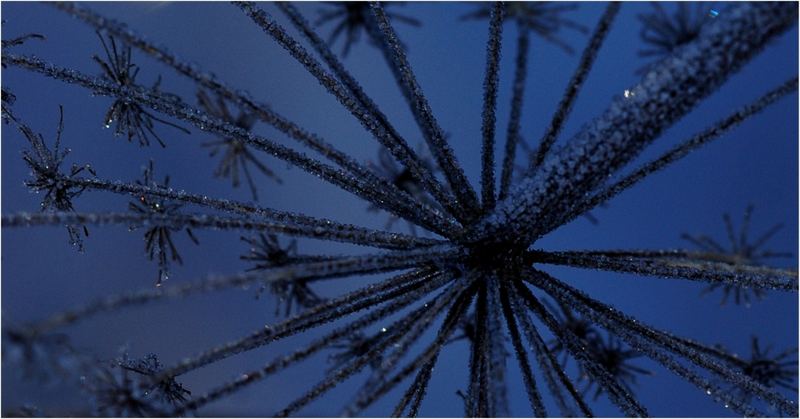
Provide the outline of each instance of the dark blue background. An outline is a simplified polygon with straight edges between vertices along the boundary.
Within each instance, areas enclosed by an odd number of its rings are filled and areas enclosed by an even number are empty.
[[[535,244],[545,249],[686,248],[680,233],[707,234],[727,244],[721,213],[730,212],[737,227],[747,203],[756,204],[751,230],[753,237],[780,221],[786,225],[768,244],[769,249],[797,253],[797,94],[792,94],[716,142],[631,189],[594,213],[601,222],[596,226],[581,218]],[[349,152],[360,161],[376,160],[377,143],[290,57],[237,9],[225,3],[92,3],[93,9],[126,22],[135,30],[271,104],[278,111]],[[83,255],[68,246],[64,228],[6,229],[2,231],[3,323],[35,320],[98,296],[154,286],[156,265],[146,260],[141,232],[121,227],[93,227]],[[103,117],[112,99],[91,96],[90,92],[12,68],[3,70],[3,84],[18,96],[14,111],[52,142],[60,103],[65,109],[64,145],[73,149],[67,163],[91,163],[103,179],[138,180],[143,165],[152,157],[159,178],[168,173],[176,187],[213,196],[249,200],[247,188],[232,190],[228,180],[211,179],[216,164],[198,144],[213,137],[196,130],[189,136],[168,128],[158,128],[169,147],[139,148],[103,128]],[[708,343],[720,343],[746,357],[751,334],[780,349],[797,344],[797,295],[773,293],[751,307],[719,306],[720,294],[697,296],[705,285],[692,282],[548,267],[548,271],[652,325]],[[477,5],[416,3],[391,9],[420,18],[423,28],[396,25],[418,78],[473,185],[479,185],[480,120],[487,22],[457,19]],[[228,291],[99,317],[69,330],[75,345],[110,359],[124,343],[133,357],[155,351],[165,364],[237,337],[274,321],[272,299],[256,300],[252,289]],[[797,74],[797,28],[793,29],[775,41],[726,85],[667,132],[641,158],[651,157]],[[625,3],[565,127],[562,141],[605,108],[612,98],[637,82],[640,22],[634,17],[651,6],[641,3]],[[43,42],[32,40],[17,49],[94,75],[100,72],[90,56],[101,53],[99,41],[91,28],[43,4],[7,3],[2,4],[4,40],[34,31],[49,37]],[[262,204],[382,229],[386,215],[366,212],[368,204],[273,158],[263,158],[285,181],[280,186],[257,175]],[[540,137],[580,56],[569,55],[533,36],[521,133],[532,143]],[[250,387],[199,412],[216,415],[270,415],[324,377],[327,355],[320,355],[301,366]],[[731,414],[700,391],[645,358],[634,363],[656,373],[641,379],[634,392],[654,416],[723,416]],[[423,141],[380,53],[362,39],[344,62],[403,135],[413,144]],[[196,247],[182,234],[176,238],[186,265],[176,266],[168,285],[197,279],[208,273],[231,273],[247,267],[237,257],[248,250],[236,232],[196,231],[202,245]],[[463,408],[454,391],[467,387],[467,344],[457,343],[445,350],[435,371],[423,410],[424,415],[459,416]],[[27,144],[16,130],[2,126],[2,213],[37,210],[41,196],[29,193],[21,183],[29,176],[19,153]],[[242,355],[181,377],[195,396],[312,339],[311,333]],[[83,412],[73,387],[20,383],[8,366],[3,371],[3,410],[29,402],[53,413]],[[498,124],[498,156],[504,143],[516,40],[514,25],[505,25],[501,70]],[[142,67],[138,81],[147,86],[162,74],[162,88],[195,101],[192,84],[134,50],[134,61]],[[300,412],[305,415],[335,415],[367,377],[362,373]],[[89,191],[74,202],[77,211],[124,211],[128,198]],[[514,371],[510,380],[512,414],[530,415],[519,375]],[[302,239],[301,252],[365,252],[361,248]],[[603,9],[603,4],[586,3],[568,16],[592,28]],[[324,293],[364,285],[376,276],[332,282],[318,288]],[[389,412],[399,394],[396,390],[365,413],[382,417]],[[580,52],[588,37],[566,30],[560,34]],[[603,396],[594,404],[597,415],[620,414]],[[271,128],[259,123],[255,131],[291,145]],[[298,7],[312,20],[321,6],[301,3]],[[776,266],[796,267],[796,256]],[[283,22],[282,14],[266,5]],[[394,229],[407,231],[400,222]]]

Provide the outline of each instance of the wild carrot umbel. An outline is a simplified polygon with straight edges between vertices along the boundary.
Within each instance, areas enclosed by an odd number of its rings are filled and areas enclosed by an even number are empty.
[[[796,36],[796,3],[737,3],[725,7],[623,4],[415,4],[385,9],[381,3],[334,5],[236,2],[232,5],[4,4],[3,83],[3,207],[4,376],[24,372],[3,390],[4,413],[33,411],[59,415],[291,415],[498,416],[797,415],[796,259],[772,260],[796,248],[796,197],[797,111]],[[725,229],[714,235],[708,220],[745,206],[752,201],[738,227],[725,215]],[[52,401],[24,384],[43,379],[67,391]],[[715,289],[749,304],[723,307],[698,293]],[[600,204],[606,206],[595,226],[580,219]],[[68,241],[84,251],[64,253],[64,225]],[[666,385],[673,389],[669,405],[659,403]],[[28,28],[14,25],[51,21],[63,24]],[[130,17],[131,27],[108,16]],[[144,148],[153,138],[166,147]],[[107,141],[122,134],[130,141]]]

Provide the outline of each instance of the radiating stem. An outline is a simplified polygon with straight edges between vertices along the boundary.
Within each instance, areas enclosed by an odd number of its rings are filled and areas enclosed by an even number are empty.
[[[600,19],[588,44],[584,50],[574,74],[568,84],[567,89],[560,102],[535,154],[531,156],[529,172],[533,171],[542,164],[550,149],[557,138],[590,71],[606,38],[614,19],[620,8],[620,2],[610,2]]]
[[[89,9],[72,2],[55,2],[46,4],[53,5],[57,8],[114,37],[120,39],[173,69],[178,73],[194,81],[197,85],[231,101],[258,116],[258,118],[331,160],[355,175],[373,182],[379,182],[383,180],[371,170],[317,135],[308,131],[275,111],[268,105],[252,98],[248,92],[231,87],[212,74],[201,69],[198,65],[184,61],[164,47],[149,41],[129,28],[124,24],[100,15]],[[383,187],[400,196],[406,193],[389,182],[383,182]]]
[[[516,153],[520,140],[520,123],[522,112],[522,108],[525,90],[525,85],[527,69],[527,58],[529,47],[529,30],[522,24],[518,22],[517,27],[519,34],[518,36],[514,78],[510,114],[506,136],[505,152],[501,176],[501,184],[498,198],[501,200],[505,199],[512,181],[515,165]]]
[[[471,213],[477,213],[479,206],[477,195],[467,180],[461,167],[456,159],[453,151],[445,139],[444,132],[439,125],[410,65],[391,24],[380,3],[372,2],[371,7],[377,22],[378,28],[383,34],[383,40],[382,44],[386,50],[391,52],[391,62],[393,66],[393,72],[405,94],[413,103],[412,112],[418,123],[423,129],[424,136],[431,151],[444,173],[460,204],[466,207]]]
[[[502,31],[504,16],[504,6],[502,2],[496,2],[490,13],[489,37],[486,48],[487,52],[483,99],[482,124],[482,145],[481,152],[482,162],[481,177],[483,210],[492,209],[495,203],[494,147],[495,141],[497,92],[499,81],[499,65],[502,42]]]
[[[395,130],[391,130],[373,116],[350,92],[347,88],[332,75],[326,72],[320,63],[283,29],[271,16],[251,2],[233,2],[266,33],[285,49],[313,75],[325,89],[334,96],[362,125],[366,129],[403,164],[430,194],[447,208],[454,208],[447,204],[450,200],[445,191],[428,168],[424,165],[405,140],[395,135]]]
[[[494,211],[473,228],[467,239],[477,241],[512,237],[521,244],[527,245],[562,222],[562,214],[568,214],[573,206],[606,180],[608,176],[633,159],[665,130],[692,109],[703,99],[712,93],[770,42],[797,22],[797,5],[787,3],[737,3],[704,26],[696,40],[683,46],[676,54],[653,68],[638,85],[628,89],[630,94],[617,96],[603,114],[584,126],[565,146],[514,187],[506,199],[498,203]]]
[[[798,277],[796,272],[789,271],[762,266],[756,266],[730,263],[722,259],[710,259],[713,254],[705,253],[676,251],[676,256],[669,256],[669,251],[659,256],[653,255],[654,252],[645,252],[640,255],[636,251],[586,252],[577,251],[561,252],[550,252],[534,251],[530,253],[531,259],[539,263],[564,265],[583,268],[596,269],[631,273],[648,276],[657,276],[692,280],[716,284],[725,284],[760,289],[767,289],[785,291],[798,291]]]
[[[220,230],[228,230],[261,231],[292,236],[306,237],[329,241],[337,241],[373,247],[393,249],[407,249],[445,243],[443,241],[418,238],[401,234],[370,230],[321,220],[316,224],[264,221],[252,218],[232,217],[204,214],[166,214],[118,213],[86,213],[57,212],[53,213],[23,213],[2,215],[2,226],[7,228],[52,225],[142,225],[166,225],[178,228],[189,227],[194,229],[205,228]]]
[[[76,71],[55,66],[37,58],[3,54],[3,64],[10,64],[54,78],[70,84],[77,84],[89,89],[98,94],[130,100],[193,124],[201,129],[217,133],[226,138],[233,138],[269,153],[327,181],[405,219],[412,221],[441,234],[453,234],[459,226],[454,220],[449,220],[438,212],[416,201],[403,201],[404,196],[392,195],[379,184],[374,184],[310,158],[303,154],[223,121],[191,107],[180,101],[153,90],[135,86],[119,86],[104,80],[86,75]]]
[[[798,81],[796,77],[787,81],[780,86],[725,118],[718,121],[713,125],[680,144],[674,147],[654,160],[643,165],[622,179],[605,188],[580,204],[565,217],[561,224],[565,224],[597,206],[608,201],[650,175],[685,157],[693,151],[722,136],[752,116],[757,114],[765,108],[773,104],[781,98],[790,93],[797,91]]]

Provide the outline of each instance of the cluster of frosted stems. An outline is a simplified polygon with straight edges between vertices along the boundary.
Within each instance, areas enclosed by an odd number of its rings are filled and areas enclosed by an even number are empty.
[[[310,284],[360,275],[390,273],[387,278],[343,295],[315,299],[278,322],[220,346],[198,352],[174,364],[134,373],[130,364],[116,363],[117,375],[101,375],[114,386],[135,384],[140,389],[179,388],[173,397],[147,398],[151,392],[115,391],[151,404],[144,412],[176,415],[194,411],[332,347],[344,350],[325,377],[274,415],[291,415],[356,373],[370,368],[370,379],[343,412],[354,416],[403,382],[407,386],[391,414],[416,416],[437,363],[464,324],[470,347],[464,414],[471,416],[509,416],[507,374],[512,354],[518,365],[533,415],[590,416],[594,413],[558,359],[561,351],[573,358],[583,374],[627,416],[649,415],[624,380],[639,369],[623,363],[635,353],[651,358],[734,412],[746,416],[765,415],[750,400],[759,399],[783,414],[798,416],[796,404],[749,370],[746,362],[732,363],[725,352],[644,324],[539,269],[550,264],[679,279],[761,290],[798,291],[797,272],[728,261],[708,251],[660,250],[551,251],[534,248],[537,240],[711,141],[798,88],[794,77],[623,177],[611,177],[779,35],[797,22],[796,3],[737,3],[703,26],[696,38],[653,66],[626,95],[614,98],[606,110],[557,147],[553,147],[621,6],[611,2],[592,31],[563,97],[518,182],[512,176],[519,135],[530,27],[520,26],[511,112],[499,181],[495,175],[496,104],[505,6],[498,2],[485,11],[489,21],[481,136],[482,148],[480,192],[468,182],[381,4],[369,5],[370,34],[378,44],[415,119],[434,163],[427,162],[396,129],[298,10],[289,2],[276,5],[305,40],[305,47],[258,4],[237,1],[234,5],[293,57],[365,128],[416,184],[420,193],[410,192],[259,101],[137,34],[125,25],[99,15],[81,5],[60,2],[54,6],[125,45],[125,52],[109,54],[109,60],[130,63],[129,47],[162,63],[196,84],[196,88],[268,124],[322,157],[318,159],[264,136],[157,89],[136,85],[133,78],[96,77],[3,48],[2,66],[28,71],[88,89],[95,96],[109,96],[129,112],[157,113],[282,160],[367,201],[370,205],[430,232],[427,238],[373,229],[172,188],[163,185],[109,180],[77,170],[61,173],[58,145],[52,153],[3,99],[3,117],[21,130],[33,149],[25,157],[37,178],[28,185],[47,191],[42,213],[4,214],[2,226],[69,225],[71,236],[77,236],[76,226],[137,225],[164,231],[215,229],[265,233],[277,247],[276,235],[349,243],[377,249],[357,256],[288,257],[243,273],[206,278],[99,299],[15,330],[17,340],[31,346],[59,329],[105,312],[253,284]],[[196,369],[341,319],[342,323],[309,343],[207,391],[185,391],[174,380]],[[166,202],[182,206],[181,211],[77,212],[72,201],[87,191],[131,196],[144,202]],[[574,311],[573,315],[614,336],[607,346],[614,363],[587,349],[586,339],[560,317],[548,300]],[[439,329],[417,350],[410,350],[435,323]],[[541,392],[548,391],[558,412],[547,411]],[[395,320],[373,334],[370,327],[398,313]],[[554,336],[557,348],[543,339],[543,329]]]

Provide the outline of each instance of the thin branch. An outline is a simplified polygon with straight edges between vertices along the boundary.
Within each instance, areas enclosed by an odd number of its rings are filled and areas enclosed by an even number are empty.
[[[276,112],[267,104],[254,100],[247,91],[236,89],[227,85],[213,74],[205,71],[196,64],[184,61],[164,47],[151,42],[129,28],[125,24],[103,16],[72,2],[53,2],[48,4],[83,21],[101,31],[106,32],[113,37],[120,39],[173,69],[178,73],[192,80],[199,86],[209,90],[218,95],[255,114],[258,118],[331,160],[355,175],[376,182],[382,180],[367,167],[315,134],[306,131],[302,127]],[[385,181],[384,187],[396,194],[405,194],[402,190]]]
[[[327,347],[333,342],[356,331],[387,317],[405,307],[418,301],[420,297],[444,284],[437,282],[434,287],[423,287],[421,292],[407,293],[389,304],[329,333],[306,346],[288,355],[278,357],[263,367],[243,374],[235,380],[216,387],[207,393],[191,400],[173,411],[171,416],[177,416],[189,410],[194,410],[220,398],[231,394],[247,386],[303,360],[317,352]]]
[[[552,376],[553,371],[558,377],[560,382],[568,392],[585,417],[594,417],[594,415],[577,390],[550,349],[543,340],[527,313],[519,303],[519,296],[512,294],[509,300],[509,304],[512,309],[524,332],[529,343],[534,349],[537,357],[537,361],[544,373],[551,393],[555,397],[564,417],[570,417],[575,416],[573,412],[568,407],[559,387]],[[511,288],[509,291],[514,292],[515,288]]]
[[[611,401],[623,411],[626,415],[636,417],[648,417],[647,410],[639,404],[627,390],[621,386],[607,370],[583,348],[580,339],[575,336],[573,332],[560,326],[552,314],[547,311],[525,285],[514,282],[521,301],[541,319],[545,324],[565,345],[569,352],[582,366],[585,371],[607,392]]]
[[[520,332],[511,307],[509,302],[508,287],[504,284],[500,284],[500,301],[505,319],[509,332],[516,357],[521,369],[523,379],[531,408],[535,416],[543,418],[549,417],[542,401],[531,366],[528,359],[527,351],[523,345]],[[539,366],[543,369],[549,368],[546,364]]]
[[[445,344],[469,306],[474,296],[474,290],[463,287],[460,289],[465,290],[450,307],[435,339],[424,351],[408,364],[399,372],[376,388],[368,397],[360,402],[356,407],[360,410],[362,410],[370,405],[379,398],[387,393],[415,371],[420,370],[430,363],[435,363],[438,356]],[[424,396],[422,388],[417,394],[415,404],[418,404]],[[471,284],[471,281],[465,281]],[[415,411],[412,407],[412,413]]]
[[[482,147],[481,151],[482,161],[481,181],[483,209],[487,210],[492,208],[495,203],[494,147],[495,141],[497,92],[499,81],[499,65],[502,42],[502,31],[504,16],[504,6],[502,2],[496,2],[491,11],[489,30],[489,36],[486,49],[486,66],[484,82],[482,121]]]
[[[492,212],[473,227],[465,240],[474,241],[514,237],[517,243],[527,245],[559,225],[575,204],[600,185],[614,172],[634,158],[666,129],[691,110],[703,99],[712,93],[767,45],[770,41],[796,24],[798,10],[795,4],[777,3],[736,3],[728,11],[709,22],[694,41],[685,45],[672,57],[656,65],[628,95],[617,96],[603,114],[585,125],[552,159],[548,159],[533,173],[522,180]]]
[[[248,17],[281,46],[285,49],[315,77],[323,87],[337,99],[362,125],[366,129],[404,165],[433,197],[448,208],[455,208],[451,205],[447,206],[450,199],[431,171],[424,165],[405,140],[397,136],[373,116],[359,102],[342,83],[324,70],[319,62],[310,54],[264,11],[251,2],[234,2]]]
[[[500,282],[496,274],[487,278],[486,294],[488,306],[488,311],[486,321],[486,326],[488,349],[488,372],[487,376],[490,390],[490,402],[492,417],[510,417],[506,380],[506,361],[505,336],[503,332],[500,296],[499,292]]]
[[[450,279],[448,275],[443,276],[441,272],[429,269],[418,269],[409,273],[398,275],[378,284],[368,286],[349,294],[329,300],[270,328],[261,328],[237,340],[210,349],[185,359],[163,372],[157,381],[185,373],[246,351],[251,350],[342,317],[355,312],[411,294],[419,296],[437,288]]]
[[[400,339],[406,336],[410,336],[415,340],[419,337],[414,335],[418,332],[413,332],[408,335],[404,333],[409,329],[415,329],[421,334],[440,313],[457,298],[467,284],[457,283],[452,285],[440,294],[403,318],[396,321],[386,328],[388,336],[382,339],[366,353],[340,369],[331,373],[325,378],[299,398],[293,401],[286,407],[275,414],[276,417],[286,417],[292,414],[359,371]]]
[[[796,77],[787,81],[750,104],[746,105],[727,117],[718,121],[713,125],[680,144],[674,147],[656,159],[642,166],[627,176],[599,192],[581,204],[565,218],[564,224],[576,218],[580,215],[609,200],[654,173],[683,158],[693,151],[722,136],[752,116],[757,114],[783,97],[790,93],[797,91],[798,79]]]
[[[444,133],[433,115],[431,108],[420,87],[393,28],[381,5],[376,2],[372,2],[371,7],[379,29],[383,35],[381,44],[386,51],[391,52],[391,59],[392,69],[404,93],[413,105],[411,109],[418,123],[423,129],[424,136],[431,151],[444,173],[460,204],[465,206],[471,213],[476,214],[480,206],[476,193],[467,180],[462,168],[457,161],[451,148],[445,138]]]
[[[499,196],[500,200],[505,199],[512,180],[515,163],[516,153],[520,138],[520,124],[525,88],[525,84],[527,72],[527,58],[529,47],[529,30],[522,24],[518,21],[517,25],[519,34],[517,44],[517,50],[515,71],[511,104],[511,108],[506,137],[505,152],[501,177],[501,182]]]
[[[532,251],[529,256],[538,263],[564,265],[583,268],[632,273],[642,275],[684,279],[715,284],[727,284],[752,288],[785,291],[798,291],[798,277],[796,272],[767,267],[728,263],[709,259],[711,254],[679,251],[648,251],[642,254],[635,251],[587,252],[580,251],[554,252]],[[659,257],[656,252],[662,253]]]
[[[130,100],[191,123],[204,130],[214,132],[226,138],[234,138],[271,154],[327,181],[407,220],[414,222],[440,234],[452,234],[458,227],[456,221],[445,219],[443,215],[416,201],[399,201],[404,196],[395,196],[382,189],[380,184],[374,184],[310,158],[303,154],[215,118],[180,101],[162,94],[156,91],[138,86],[119,86],[100,79],[82,74],[76,71],[56,66],[37,58],[3,54],[3,63],[18,66],[70,84],[77,84],[89,89],[95,93]]]
[[[708,370],[737,386],[762,398],[777,407],[796,416],[797,408],[794,403],[773,390],[769,389],[745,375],[718,363],[707,355],[708,349],[692,342],[658,330],[628,316],[616,309],[591,298],[582,292],[543,272],[537,270],[528,280],[534,285],[544,290],[559,301],[567,302],[593,321],[604,326],[610,331],[617,334],[633,346],[704,391],[733,408],[738,413],[748,416],[753,416],[755,411],[740,400],[733,399],[720,389],[703,378],[679,364],[653,346],[653,344],[685,358],[700,367]],[[711,356],[720,356],[717,352]]]
[[[363,108],[370,112],[377,121],[382,124],[391,136],[398,139],[402,138],[377,105],[364,91],[356,79],[347,71],[328,45],[311,27],[302,15],[290,2],[278,2],[276,6],[284,12],[298,31],[302,33],[332,70],[335,75],[347,88],[350,92],[360,103]],[[451,196],[434,196],[441,204],[462,223],[467,220],[464,210],[458,206]],[[404,151],[412,158],[416,159],[418,165],[424,168],[427,164],[410,148]],[[413,172],[413,168],[407,167]]]
[[[264,221],[252,218],[232,217],[204,214],[166,214],[118,213],[87,213],[56,212],[52,213],[25,213],[2,215],[2,226],[6,228],[67,224],[92,225],[164,225],[179,228],[189,227],[194,229],[203,228],[219,230],[230,230],[263,231],[291,236],[306,237],[329,241],[336,241],[373,247],[393,249],[407,249],[446,243],[439,240],[418,238],[402,234],[370,230],[320,219],[315,224],[301,223]]]
[[[529,172],[533,172],[537,167],[541,165],[558,136],[588,75],[594,63],[610,29],[614,19],[620,8],[620,2],[610,2],[600,19],[589,42],[583,52],[577,68],[574,73],[547,129],[536,152],[532,157],[529,168]]]

